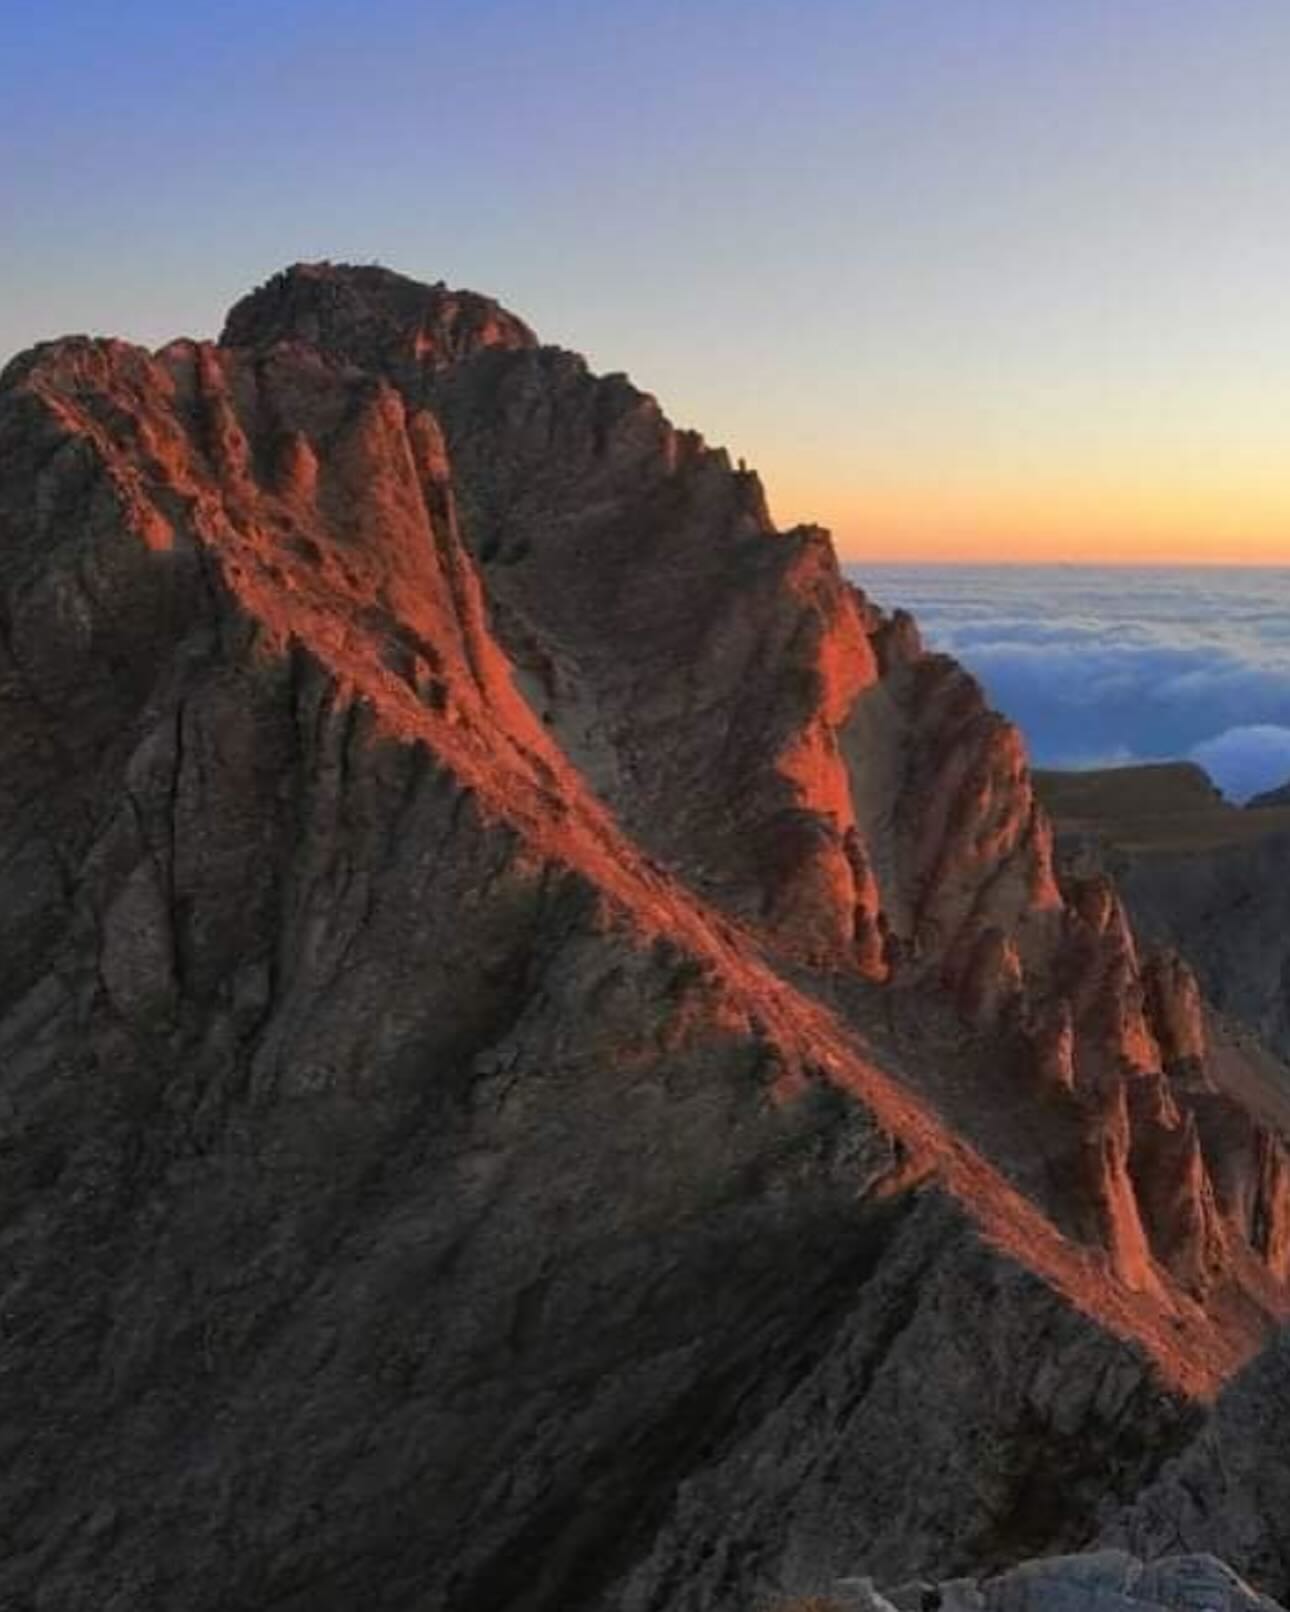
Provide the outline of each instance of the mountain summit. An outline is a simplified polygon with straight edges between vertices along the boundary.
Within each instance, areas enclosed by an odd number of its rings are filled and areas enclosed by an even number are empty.
[[[489,299],[362,266],[297,265],[236,304],[218,344],[61,340],[14,359],[0,381],[0,1106],[4,1129],[3,1425],[15,1451],[0,1475],[0,1602],[57,1608],[725,1612],[846,1574],[949,1577],[1088,1542],[1198,1436],[1210,1402],[1290,1310],[1290,1183],[1280,1066],[1223,1042],[1188,965],[1173,951],[1142,952],[1110,878],[1059,879],[1019,735],[955,662],[924,650],[914,622],[848,586],[819,527],[774,528],[760,482],[618,375],[600,378]],[[1253,1504],[1243,1546],[1272,1594],[1290,1584],[1271,1521]]]

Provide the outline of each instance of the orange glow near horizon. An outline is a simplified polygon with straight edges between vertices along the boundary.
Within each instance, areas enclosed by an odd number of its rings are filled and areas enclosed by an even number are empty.
[[[1036,564],[1290,566],[1290,474],[1276,485],[1204,486],[1200,479],[1168,488],[1146,482],[1113,484],[1057,479],[1010,487],[973,486],[929,476],[926,483],[905,485],[890,481],[831,490],[791,476],[767,477],[773,513],[781,527],[812,520],[831,530],[840,558],[848,562],[956,564]]]
[[[759,470],[779,522],[827,525],[848,560],[1290,565],[1290,98],[1290,5],[1284,0],[1147,0],[1097,6],[1016,0],[659,5],[421,5],[395,0],[384,28],[363,7],[241,7],[179,7],[141,0],[99,27],[70,27],[60,5],[12,7],[0,74],[9,137],[0,148],[0,198],[9,208],[0,261],[0,358],[70,329],[112,332],[149,345],[215,330],[232,299],[295,259],[369,261],[498,296],[549,342],[585,353],[596,372],[627,372],[678,425],[695,428]],[[455,153],[425,208],[427,153]],[[204,116],[194,118],[188,64],[202,62]]]

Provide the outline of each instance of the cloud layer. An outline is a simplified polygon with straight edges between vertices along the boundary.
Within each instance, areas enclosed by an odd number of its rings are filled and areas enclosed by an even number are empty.
[[[880,604],[912,608],[930,645],[956,655],[981,679],[993,703],[1021,725],[1037,766],[1083,767],[1185,757],[1199,761],[1229,797],[1240,800],[1290,779],[1290,571],[1181,569],[849,567],[849,572]]]

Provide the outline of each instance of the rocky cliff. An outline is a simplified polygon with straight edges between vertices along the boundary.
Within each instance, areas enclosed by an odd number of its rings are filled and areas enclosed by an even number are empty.
[[[1177,964],[1144,963],[1114,887],[1100,876],[1060,885],[1018,737],[964,673],[842,581],[825,533],[773,527],[760,484],[620,377],[596,377],[489,300],[370,269],[294,268],[236,306],[220,343],[141,349],[71,337],[15,359],[0,381],[0,1211],[4,1227],[0,1601],[15,1608],[723,1609],[861,1559],[886,1576],[964,1572],[1084,1541],[1196,1434],[1205,1404],[1287,1310],[1290,1186],[1269,1068],[1215,1062],[1193,978]]]
[[[1194,1440],[1183,1453],[1167,1462],[1158,1477],[1107,1530],[1108,1539],[1127,1541],[1153,1555],[1180,1549],[1221,1553],[1283,1599],[1290,1595],[1290,1474],[1284,1457],[1290,1435],[1290,1333],[1281,1331],[1259,1358],[1226,1389]]]
[[[1041,784],[1072,853],[1112,869],[1141,933],[1186,955],[1210,1002],[1226,1015],[1246,1026],[1282,1060],[1290,1058],[1290,902],[1290,812],[1283,791],[1272,791],[1243,808],[1224,800],[1200,769],[1190,764],[1164,764],[1081,775],[1045,774]]]

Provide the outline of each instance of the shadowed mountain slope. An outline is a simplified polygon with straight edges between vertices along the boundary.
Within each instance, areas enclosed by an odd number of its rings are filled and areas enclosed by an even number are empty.
[[[1225,1391],[1213,1412],[1187,1450],[1167,1463],[1159,1476],[1108,1532],[1111,1539],[1130,1542],[1151,1556],[1183,1548],[1221,1554],[1283,1600],[1290,1594],[1290,1467],[1285,1459],[1290,1440],[1290,1332],[1283,1330],[1264,1351]]]

